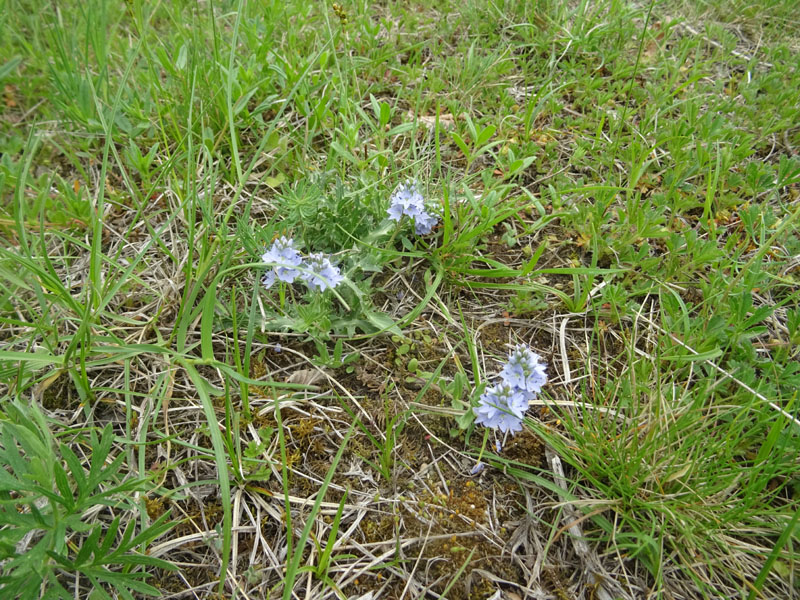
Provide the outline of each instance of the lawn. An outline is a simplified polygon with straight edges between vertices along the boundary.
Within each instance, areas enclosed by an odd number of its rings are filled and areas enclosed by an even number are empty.
[[[657,2],[524,0],[408,2],[0,0],[0,465],[0,597],[14,599],[490,599],[495,600],[800,599],[800,95],[800,23],[795,0],[665,0]]]

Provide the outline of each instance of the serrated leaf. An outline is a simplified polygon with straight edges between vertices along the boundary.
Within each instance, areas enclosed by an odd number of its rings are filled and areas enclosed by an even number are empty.
[[[60,493],[66,507],[68,511],[72,511],[74,507],[74,500],[73,493],[70,487],[67,475],[63,467],[59,462],[55,462],[53,466],[54,468],[54,478],[57,488]]]
[[[101,524],[97,524],[86,539],[82,543],[78,553],[73,562],[78,566],[80,566],[87,562],[92,553],[97,550],[98,544],[103,528]]]
[[[34,489],[34,487],[28,484],[24,484],[16,478],[3,469],[0,469],[0,491],[21,491],[19,490],[28,491]]]

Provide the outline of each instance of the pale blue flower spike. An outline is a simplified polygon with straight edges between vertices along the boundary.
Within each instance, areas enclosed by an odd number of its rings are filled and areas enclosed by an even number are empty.
[[[409,181],[399,185],[391,197],[390,202],[390,206],[387,212],[388,216],[391,220],[400,221],[404,215],[414,219],[415,226],[415,230],[418,235],[425,235],[431,232],[433,228],[438,222],[438,218],[428,213],[425,208],[424,198],[418,189],[416,183],[412,181]]]
[[[264,253],[261,258],[262,262],[269,264],[271,268],[263,277],[262,282],[266,288],[270,288],[278,280],[288,283],[292,283],[296,279],[301,272],[294,267],[299,267],[302,263],[302,258],[297,250],[293,248],[294,241],[283,236],[273,242],[271,248]]]
[[[526,391],[514,388],[504,383],[501,383],[486,390],[481,396],[479,405],[473,409],[476,416],[476,423],[489,427],[500,429],[503,433],[510,432],[514,433],[522,429],[521,421],[531,397]]]
[[[524,345],[518,345],[512,352],[500,373],[501,381],[494,386],[487,388],[480,398],[479,405],[473,408],[476,423],[499,430],[505,434],[514,434],[522,429],[522,421],[531,401],[540,393],[547,380],[546,365],[541,361],[541,357]],[[496,445],[498,454],[502,447],[497,440]]]
[[[500,376],[506,384],[536,394],[540,393],[547,380],[546,367],[541,361],[541,357],[524,345],[518,345],[511,353],[506,364],[500,372]]]
[[[261,260],[271,267],[264,275],[262,279],[263,285],[269,289],[278,281],[293,283],[298,277],[304,281],[312,291],[323,291],[337,286],[344,278],[341,274],[339,269],[331,263],[330,259],[321,253],[313,253],[307,257],[305,263],[301,255],[294,247],[294,240],[282,236],[273,242],[272,246],[262,255]]]
[[[323,291],[327,289],[335,287],[345,279],[341,274],[339,269],[331,263],[329,259],[321,253],[315,253],[308,256],[305,266],[308,272],[303,272],[299,275],[312,291]]]
[[[427,213],[423,213],[415,217],[415,232],[419,235],[425,235],[429,234],[438,222],[438,218]]]

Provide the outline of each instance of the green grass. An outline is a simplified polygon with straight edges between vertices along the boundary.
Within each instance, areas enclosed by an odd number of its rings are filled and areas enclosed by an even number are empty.
[[[249,3],[0,1],[0,443],[0,588],[11,598],[134,598],[186,593],[202,597],[417,597],[488,598],[501,589],[522,597],[797,598],[800,368],[800,201],[799,23],[793,2],[589,2]],[[505,439],[473,424],[471,408],[513,343],[527,343],[547,361],[550,381],[526,416],[524,432]],[[281,234],[293,238],[301,252],[332,254],[346,280],[333,291],[313,293],[301,285],[260,286],[263,250]],[[392,190],[408,179],[415,179],[442,223],[427,237],[385,218]]]

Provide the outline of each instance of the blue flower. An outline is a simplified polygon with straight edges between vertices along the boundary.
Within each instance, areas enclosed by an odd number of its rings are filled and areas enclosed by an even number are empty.
[[[308,256],[304,265],[305,271],[300,274],[300,278],[305,281],[309,288],[314,291],[323,291],[326,289],[336,287],[344,278],[341,274],[339,269],[331,263],[329,259],[321,253],[313,253]]]
[[[532,351],[527,346],[519,344],[511,353],[507,362],[499,374],[503,382],[509,386],[520,389],[535,395],[539,393],[547,380],[546,367],[541,361],[541,357]]]
[[[297,250],[293,248],[294,240],[282,236],[274,241],[270,249],[265,252],[261,258],[262,262],[266,263],[272,268],[265,273],[262,281],[266,288],[269,288],[278,280],[288,283],[292,283],[300,274],[299,270],[295,268],[302,264],[302,258]]]
[[[475,422],[484,426],[499,429],[504,433],[515,433],[521,430],[523,416],[530,403],[540,392],[547,380],[546,367],[540,356],[533,352],[526,345],[518,345],[511,353],[507,362],[500,372],[500,383],[487,389],[481,396],[478,405],[472,409],[476,417]],[[498,442],[498,453],[500,447]]]
[[[430,233],[435,225],[438,223],[438,218],[426,211],[424,198],[419,191],[416,183],[411,181],[400,184],[390,198],[390,206],[388,210],[388,215],[391,220],[400,221],[404,215],[413,219],[415,224],[415,230],[418,235],[424,235]]]
[[[415,230],[418,235],[426,235],[430,233],[435,225],[438,223],[438,218],[425,212],[414,218],[415,226]]]
[[[398,222],[404,214],[405,215],[413,218],[425,211],[424,203],[424,199],[415,182],[407,182],[399,185],[391,197],[390,202],[390,207],[388,210],[389,218]]]
[[[522,429],[522,420],[525,412],[533,395],[523,390],[508,385],[503,382],[487,389],[481,396],[479,403],[473,410],[476,417],[475,422],[484,426],[498,429],[504,433],[510,432],[515,433]]]

